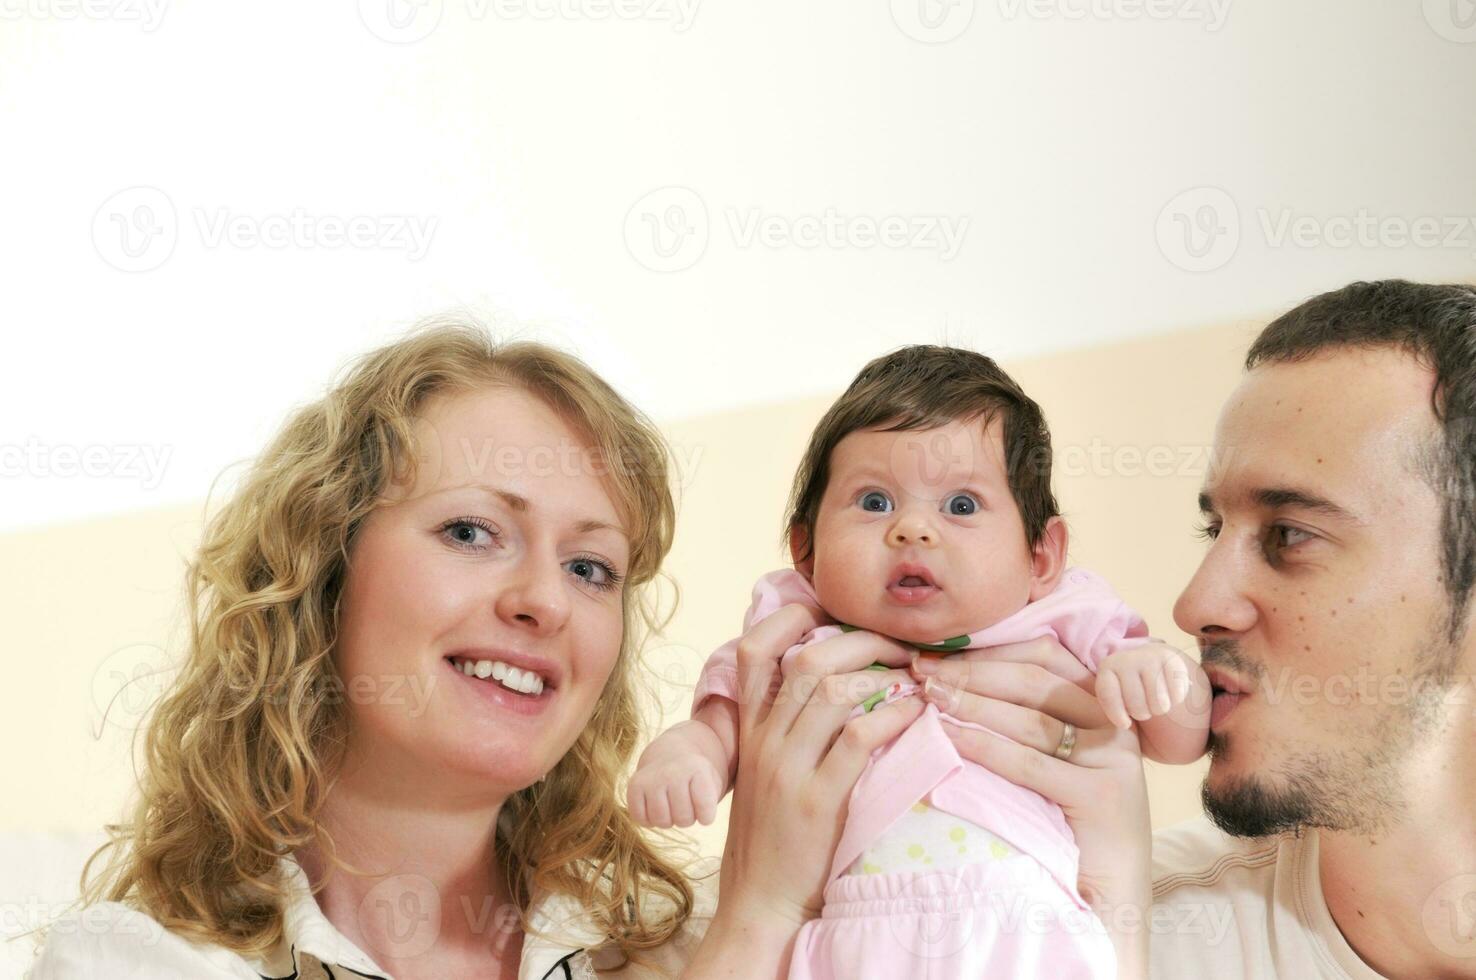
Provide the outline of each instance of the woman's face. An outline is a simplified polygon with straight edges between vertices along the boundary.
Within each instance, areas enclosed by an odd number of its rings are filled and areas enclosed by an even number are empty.
[[[432,398],[415,426],[422,441],[421,468],[413,487],[401,487],[363,523],[352,547],[343,596],[337,662],[350,716],[349,761],[404,785],[417,782],[469,798],[514,792],[540,779],[564,755],[588,721],[617,659],[622,637],[621,580],[629,565],[628,541],[586,444],[550,407],[518,390],[501,387]]]

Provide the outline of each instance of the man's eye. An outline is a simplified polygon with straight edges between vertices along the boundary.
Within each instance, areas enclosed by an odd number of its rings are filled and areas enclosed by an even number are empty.
[[[966,516],[974,514],[980,507],[978,500],[970,494],[964,493],[959,493],[949,497],[945,503],[944,509],[948,514],[956,516]]]
[[[859,506],[866,511],[876,513],[882,513],[889,512],[892,508],[892,502],[885,494],[879,491],[869,491],[862,495],[858,501]]]
[[[1196,526],[1194,531],[1195,535],[1200,538],[1206,540],[1214,540],[1219,536],[1220,530],[1219,523],[1207,522]]]
[[[1282,548],[1291,547],[1310,539],[1314,536],[1301,529],[1285,525],[1273,525],[1270,530],[1271,542],[1273,546]]]

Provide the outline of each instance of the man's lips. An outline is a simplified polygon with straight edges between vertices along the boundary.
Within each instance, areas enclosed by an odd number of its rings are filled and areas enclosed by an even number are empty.
[[[1212,699],[1209,724],[1212,730],[1222,724],[1235,709],[1242,700],[1250,696],[1249,686],[1233,675],[1212,666],[1204,669],[1211,683]]]

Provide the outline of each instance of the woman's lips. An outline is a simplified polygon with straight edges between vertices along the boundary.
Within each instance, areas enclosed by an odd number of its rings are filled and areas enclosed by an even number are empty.
[[[484,679],[467,675],[448,659],[443,661],[454,677],[449,683],[466,686],[471,693],[481,698],[490,705],[517,714],[528,716],[541,715],[549,705],[557,689],[550,686],[546,687],[536,696],[516,692],[504,687],[500,682],[490,678]]]

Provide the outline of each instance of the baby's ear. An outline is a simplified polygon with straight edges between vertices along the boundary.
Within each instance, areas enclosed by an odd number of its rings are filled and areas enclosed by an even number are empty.
[[[796,569],[808,579],[813,579],[814,559],[813,551],[810,547],[810,536],[806,528],[797,525],[791,527],[789,533],[789,544],[791,559]]]
[[[1032,551],[1032,581],[1029,599],[1033,602],[1054,591],[1065,568],[1068,549],[1068,530],[1064,519],[1059,516],[1053,516],[1048,521]]]

